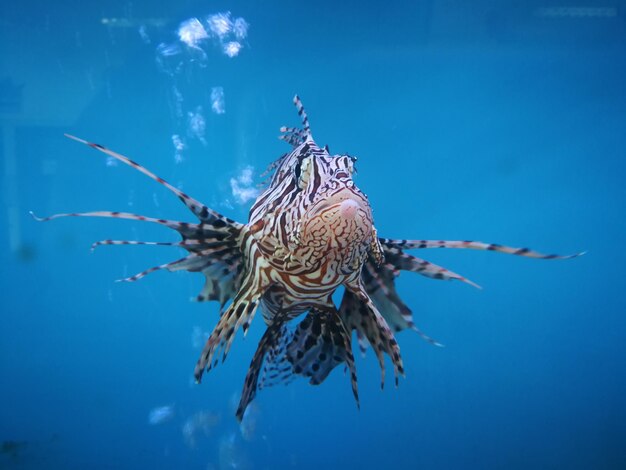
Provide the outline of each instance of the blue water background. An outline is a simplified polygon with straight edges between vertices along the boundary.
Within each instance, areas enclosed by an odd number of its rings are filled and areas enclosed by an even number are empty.
[[[0,310],[0,440],[22,442],[16,453],[0,453],[1,468],[263,468],[626,468],[626,285],[624,280],[626,217],[626,19],[622,2],[587,2],[591,7],[614,7],[614,15],[547,17],[544,2],[432,1],[422,2],[105,2],[23,2],[0,9],[0,75],[23,87],[3,94],[22,97],[19,110],[5,97],[0,115],[2,151]],[[299,125],[291,100],[296,91],[303,98],[317,143],[359,157],[357,183],[371,199],[379,235],[392,238],[474,239],[567,254],[588,249],[588,255],[569,261],[541,261],[476,251],[423,250],[418,255],[461,273],[485,288],[481,291],[460,283],[435,281],[405,272],[397,281],[401,297],[413,309],[418,326],[447,347],[432,347],[410,331],[398,334],[407,373],[396,390],[390,377],[381,393],[379,368],[371,350],[357,361],[362,410],[355,407],[347,376],[339,368],[319,387],[302,381],[261,391],[254,403],[255,430],[243,436],[233,415],[248,364],[265,326],[258,315],[245,341],[240,333],[227,360],[195,386],[191,376],[199,351],[191,345],[194,326],[209,332],[217,319],[217,305],[190,302],[204,283],[200,274],[158,272],[132,285],[112,281],[181,256],[179,249],[162,247],[102,247],[90,254],[90,243],[105,238],[176,241],[175,233],[151,224],[105,219],[65,219],[39,224],[27,215],[94,210],[117,210],[192,222],[194,217],[165,189],[125,165],[107,166],[106,157],[62,136],[66,131],[123,152],[222,213],[244,222],[249,205],[234,200],[229,181],[251,165],[256,177],[289,147],[276,139],[280,125]],[[156,62],[158,43],[173,44],[180,21],[227,11],[251,24],[240,55],[229,59],[209,43],[201,60],[188,51],[180,53],[181,71],[168,75]],[[218,424],[198,435],[195,447],[186,442],[181,429],[189,417],[202,410],[221,416]],[[203,108],[206,145],[187,134],[187,115]],[[175,417],[159,426],[147,423],[151,408],[172,404]],[[211,112],[210,89],[224,87],[225,114]],[[188,143],[182,162],[175,162],[172,134],[180,134]],[[147,27],[148,44],[138,32],[145,18],[166,18],[164,27]],[[106,27],[102,17],[130,18],[130,27]]]

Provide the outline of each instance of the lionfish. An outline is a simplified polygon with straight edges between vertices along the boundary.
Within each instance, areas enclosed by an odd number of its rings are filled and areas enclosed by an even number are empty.
[[[104,240],[94,243],[92,248],[101,245],[159,245],[180,247],[190,253],[183,258],[148,269],[123,280],[132,283],[157,270],[201,272],[206,281],[196,300],[220,302],[220,318],[205,344],[194,370],[196,381],[200,382],[204,372],[217,365],[219,353],[224,361],[240,327],[245,335],[259,306],[267,328],[259,343],[248,370],[236,416],[240,421],[247,407],[261,388],[302,376],[314,385],[321,384],[336,366],[344,364],[350,375],[352,391],[359,408],[357,377],[352,349],[352,334],[354,330],[361,350],[372,347],[380,366],[382,388],[385,380],[385,355],[390,357],[397,385],[399,376],[404,374],[403,362],[394,333],[410,328],[431,344],[439,344],[419,330],[414,322],[411,311],[396,292],[395,281],[401,271],[410,271],[433,279],[462,281],[478,288],[473,282],[445,268],[409,254],[405,250],[431,248],[454,248],[484,250],[542,259],[572,258],[581,254],[565,256],[543,254],[530,250],[474,241],[411,240],[378,238],[368,198],[354,183],[356,158],[347,154],[331,155],[327,146],[321,147],[314,141],[304,107],[296,94],[293,101],[302,122],[302,128],[281,127],[281,137],[292,149],[269,166],[268,173],[272,173],[269,183],[250,209],[248,224],[242,224],[222,215],[181,191],[134,161],[102,146],[70,135],[66,135],[134,168],[167,188],[197,217],[198,223],[173,221],[123,212],[104,211],[59,214],[35,220],[44,221],[68,216],[107,217],[151,222],[177,231],[182,239],[178,242],[155,242],[120,240]],[[333,294],[341,287],[345,288],[339,306],[333,303]],[[299,323],[291,321],[303,315]]]

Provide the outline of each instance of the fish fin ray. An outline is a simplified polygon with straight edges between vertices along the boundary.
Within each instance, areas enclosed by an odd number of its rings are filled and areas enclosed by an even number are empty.
[[[585,251],[569,255],[545,254],[531,250],[528,248],[518,248],[492,243],[487,243],[469,240],[463,241],[429,240],[380,239],[381,243],[396,246],[402,249],[444,248],[469,249],[491,251],[539,259],[569,259],[584,255]]]
[[[245,335],[257,309],[261,297],[271,284],[267,262],[263,257],[253,236],[249,229],[245,229],[242,244],[242,250],[249,254],[246,264],[241,284],[232,302],[224,312],[207,341],[195,367],[194,376],[199,383],[204,372],[213,362],[213,358],[219,349],[222,353],[222,362],[226,359],[237,330],[242,327]]]
[[[394,369],[396,387],[400,375],[404,375],[404,369],[398,344],[389,326],[358,279],[353,282],[345,284],[346,289],[339,310],[342,319],[349,330],[355,329],[365,337],[376,355],[381,369],[381,388],[384,387],[385,375],[384,354],[390,356]]]
[[[125,156],[109,149],[99,144],[93,143],[69,134],[64,134],[67,137],[97,150],[131,167],[147,176],[155,181],[165,187],[179,198],[187,208],[199,218],[203,222],[213,223],[217,220],[234,224],[237,223],[209,208],[201,202],[186,194],[146,168]]]

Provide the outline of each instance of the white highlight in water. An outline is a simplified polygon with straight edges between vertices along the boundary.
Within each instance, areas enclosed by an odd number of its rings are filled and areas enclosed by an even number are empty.
[[[243,47],[242,41],[247,37],[249,25],[244,19],[240,17],[233,19],[231,17],[231,13],[227,11],[213,14],[206,18],[206,22],[210,36],[216,38],[223,53],[231,58],[237,56]]]
[[[143,25],[139,25],[138,32],[142,40],[145,44],[150,44],[150,39],[148,35],[146,26],[142,24]]]
[[[245,441],[252,441],[255,437],[259,412],[258,404],[257,406],[254,402],[249,404],[245,411],[241,422],[239,428],[241,435]]]
[[[230,17],[232,13],[228,12],[218,13],[208,16],[206,20],[208,26],[211,32],[219,38],[222,38],[231,31],[233,27],[233,23]]]
[[[202,330],[199,326],[194,326],[192,332],[191,337],[192,347],[195,349],[200,349],[204,346],[210,335],[210,333]]]
[[[174,43],[170,44],[160,43],[156,49],[156,63],[161,71],[171,76],[178,75],[183,64],[183,59],[179,55],[183,52],[179,43]]]
[[[252,185],[253,167],[247,165],[237,177],[230,179],[231,190],[234,197],[238,203],[243,204],[254,199],[258,196],[258,189]]]
[[[224,91],[223,87],[212,87],[210,99],[211,99],[211,107],[213,112],[217,114],[225,114],[225,106]]]
[[[197,444],[197,439],[202,436],[206,437],[210,436],[212,429],[219,423],[220,419],[219,414],[207,411],[199,411],[187,419],[183,425],[182,432],[185,443],[191,448],[195,448]]]
[[[154,408],[149,412],[148,419],[149,424],[153,425],[157,425],[162,424],[170,420],[174,417],[174,409],[173,405],[167,405]]]
[[[241,173],[238,178],[239,182],[242,184],[247,185],[252,185],[253,168],[249,166],[248,165]]]
[[[233,32],[238,40],[246,39],[249,25],[243,18],[239,17],[240,18],[236,18],[233,24]]]
[[[179,45],[175,43],[170,44],[160,43],[156,49],[158,54],[164,57],[168,57],[179,54],[181,50]]]
[[[223,50],[224,54],[231,58],[232,58],[238,55],[242,47],[241,43],[240,43],[236,41],[232,41],[225,44],[224,43]]]
[[[203,114],[203,110],[201,106],[198,106],[194,112],[188,112],[188,123],[187,134],[191,137],[198,139],[203,145],[206,145],[205,134],[206,127],[206,123]]]
[[[209,36],[202,24],[197,18],[191,18],[181,23],[178,30],[178,36],[181,42],[185,43],[188,46],[194,48],[199,48],[198,43],[203,40],[208,38]]]
[[[219,468],[222,469],[240,469],[251,468],[251,464],[248,455],[234,432],[222,437],[219,442],[218,448]]]
[[[180,23],[177,30],[178,42],[170,44],[161,43],[156,47],[157,56],[156,60],[161,70],[166,73],[173,76],[179,74],[183,65],[187,63],[195,63],[202,67],[207,67],[207,47],[205,43],[212,43],[214,47],[218,47],[221,52],[231,58],[237,56],[243,47],[243,42],[248,34],[249,25],[243,18],[239,17],[233,19],[229,11],[211,14],[202,21],[195,17],[190,18]],[[143,24],[138,32],[146,44],[151,41]],[[182,44],[186,45],[187,57],[171,59],[183,52]]]
[[[174,134],[173,136],[172,134],[172,142],[174,146],[175,150],[175,154],[174,158],[176,163],[181,163],[183,160],[183,156],[182,154],[186,147],[185,143],[184,142],[180,137],[178,134]]]

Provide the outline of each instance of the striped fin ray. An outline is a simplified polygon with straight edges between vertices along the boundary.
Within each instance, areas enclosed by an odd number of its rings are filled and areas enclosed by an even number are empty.
[[[200,293],[195,300],[200,301],[209,301],[214,300],[219,302],[220,306],[220,316],[223,312],[226,304],[240,288],[242,263],[238,262],[234,263],[226,261],[227,262],[216,262],[205,266],[202,271],[205,277],[205,283]]]
[[[267,186],[272,184],[276,177],[276,172],[279,167],[286,161],[290,154],[285,154],[268,165],[266,169],[259,176],[263,179],[257,184],[257,188],[266,188]]]
[[[276,168],[280,166],[280,165],[288,155],[289,154],[285,154],[268,165],[266,169],[260,175],[261,178],[264,178],[270,175]]]
[[[314,142],[311,133],[307,114],[298,95],[294,95],[293,102],[302,121],[302,129],[294,127],[282,126],[280,129],[281,134],[278,138],[286,142],[293,147],[292,152],[285,154],[270,164],[265,171],[261,174],[261,178],[271,175],[268,179],[261,182],[257,187],[264,187],[269,183],[270,186],[277,182],[278,173],[283,173],[279,169],[284,163],[289,162],[293,159],[294,153],[300,146],[303,146],[299,153],[302,156],[307,155],[309,151],[309,145],[317,147]],[[319,154],[327,153],[327,149],[322,151],[321,148]]]
[[[147,269],[141,272],[126,278],[120,279],[115,282],[134,282],[156,271],[166,269],[172,271],[176,270],[175,268],[185,262],[198,258],[197,254],[192,254],[174,261],[155,266]]]
[[[258,305],[260,294],[255,294],[249,285],[243,285],[233,300],[233,301],[224,312],[207,341],[196,364],[194,371],[194,375],[197,383],[200,383],[205,370],[208,370],[216,365],[217,361],[213,362],[214,357],[221,349],[222,355],[222,363],[226,360],[229,348],[240,325],[240,318],[244,316],[249,317],[256,309]]]
[[[565,259],[577,257],[585,253],[579,253],[572,255],[548,255],[536,252],[526,248],[517,248],[474,241],[413,240],[399,240],[380,238],[385,262],[379,266],[371,258],[367,261],[362,272],[362,279],[366,291],[392,329],[398,331],[408,328],[412,329],[428,342],[435,345],[442,346],[438,342],[426,335],[416,327],[411,310],[402,302],[395,289],[395,278],[403,271],[414,272],[433,279],[448,280],[459,280],[480,289],[480,286],[468,279],[447,269],[422,259],[406,254],[403,250],[410,249],[433,248],[460,248],[493,251],[534,258],[545,259]]]
[[[409,328],[413,330],[423,339],[429,343],[438,346],[443,346],[442,344],[427,335],[416,326],[414,322],[412,312],[408,306],[401,300],[396,290],[394,281],[398,271],[391,265],[377,266],[369,260],[364,266],[362,273],[362,280],[366,291],[391,329],[396,332]]]
[[[256,396],[259,374],[264,359],[269,352],[279,344],[285,331],[283,320],[277,316],[268,327],[258,344],[257,349],[250,364],[244,383],[243,389],[238,407],[236,411],[236,418],[241,422],[247,407]]]
[[[245,409],[255,396],[257,391],[280,382],[287,383],[298,375],[308,378],[311,385],[321,384],[336,366],[345,362],[350,373],[352,391],[358,407],[359,403],[356,369],[352,352],[350,335],[343,324],[336,309],[313,308],[295,328],[293,332],[288,329],[282,317],[276,317],[268,327],[256,351],[247,374],[237,416],[243,415]]]
[[[307,138],[312,140],[312,135],[311,135],[309,123],[307,114],[301,101],[298,95],[296,94],[293,99],[293,102],[297,109],[298,114],[302,120],[303,130],[307,137]]]
[[[224,312],[208,339],[198,360],[194,372],[194,376],[199,384],[205,370],[214,366],[213,359],[218,350],[222,352],[222,362],[225,361],[237,331],[241,326],[245,335],[254,316],[261,297],[271,284],[270,275],[270,268],[260,252],[257,243],[249,229],[244,228],[242,248],[249,256],[246,260],[245,273],[240,286],[232,302]]]
[[[585,254],[585,251],[569,255],[544,254],[525,248],[517,248],[491,243],[486,243],[478,241],[456,241],[434,240],[404,240],[380,239],[381,243],[394,245],[402,249],[442,248],[470,249],[492,251],[526,257],[541,259],[571,259]]]
[[[287,346],[285,354],[293,369],[294,373],[310,378],[309,384],[316,385],[322,383],[334,368],[345,361],[350,372],[353,393],[358,407],[359,403],[356,372],[351,344],[351,338],[342,321],[337,310],[329,307],[328,309],[314,308],[307,315],[297,326],[292,339]]]
[[[395,382],[397,387],[399,375],[405,375],[399,347],[395,338],[388,324],[359,282],[347,284],[339,310],[341,318],[349,330],[355,329],[360,337],[360,344],[363,349],[363,339],[366,339],[377,357],[381,371],[381,388],[384,388],[385,375],[384,352],[390,357],[394,368]]]
[[[151,222],[171,228],[182,233],[187,230],[201,227],[201,224],[192,224],[170,220],[154,218],[131,213],[112,211],[94,211],[78,213],[60,213],[45,217],[36,216],[33,211],[29,211],[30,215],[37,221],[42,222],[50,221],[55,219],[67,217],[94,217],[115,218],[131,220]]]
[[[384,388],[385,374],[384,351],[382,346],[378,341],[370,342],[374,334],[369,331],[376,329],[364,306],[359,301],[356,295],[346,289],[343,296],[339,309],[340,314],[343,321],[349,329],[355,330],[361,353],[364,354],[370,344],[372,344],[372,348],[378,360],[381,371],[381,388]]]
[[[154,218],[132,213],[109,211],[99,211],[58,214],[42,218],[38,217],[31,213],[36,220],[47,221],[62,217],[106,217],[151,222],[176,230],[183,239],[179,242],[151,242],[124,240],[103,240],[92,244],[92,250],[101,245],[150,245],[171,246],[183,248],[193,255],[172,262],[150,268],[123,280],[130,282],[138,280],[150,273],[164,269],[171,271],[186,269],[191,272],[202,272],[206,279],[204,287],[197,297],[197,301],[218,300],[222,306],[233,296],[241,281],[241,266],[242,254],[240,248],[240,235],[243,225],[232,220],[210,209],[195,199],[187,195],[147,169],[126,157],[97,144],[66,134],[70,138],[102,152],[134,168],[165,187],[182,201],[199,219],[201,223],[190,223]]]
[[[468,279],[447,269],[430,262],[405,253],[402,250],[403,246],[392,242],[388,240],[381,241],[385,262],[393,267],[398,274],[400,270],[404,270],[417,273],[429,278],[443,280],[458,280],[477,288],[482,289],[479,285]]]
[[[287,385],[298,377],[293,373],[293,368],[287,357],[286,352],[287,347],[293,339],[295,332],[287,327],[286,321],[282,326],[279,340],[268,350],[265,359],[262,372],[259,378],[258,389],[268,388],[280,384]]]
[[[202,242],[202,240],[185,240],[178,242],[157,242],[147,241],[125,240],[115,240],[107,239],[105,240],[101,240],[93,243],[90,250],[94,251],[98,246],[121,245],[138,245],[161,246],[166,246],[183,247],[193,245],[200,245]]]
[[[179,246],[193,252],[193,246],[204,247],[215,243],[232,241],[238,237],[241,224],[235,224],[216,227],[210,223],[201,223],[197,224],[170,220],[150,217],[132,213],[112,211],[94,211],[78,213],[61,213],[41,218],[30,211],[31,216],[40,223],[66,217],[93,217],[114,218],[149,222],[168,227],[178,232],[184,240],[176,243],[162,242],[124,241],[105,240],[93,243],[92,248],[101,245],[121,245],[125,244],[146,245],[164,245]]]
[[[296,147],[304,143],[307,139],[307,134],[304,130],[297,128],[293,128],[284,126],[279,129],[282,134],[278,138],[288,143],[294,147]]]
[[[151,242],[124,240],[103,240],[92,244],[92,250],[101,245],[156,245],[181,247],[194,255],[148,269],[120,281],[134,282],[153,272],[164,269],[171,271],[186,269],[191,272],[203,272],[206,279],[204,287],[197,297],[197,301],[218,300],[222,306],[233,296],[241,281],[240,277],[242,256],[239,246],[240,240],[240,230],[237,224],[215,227],[210,223],[200,223],[196,224],[153,218],[131,213],[106,211],[94,211],[94,212],[58,214],[42,218],[30,213],[37,221],[47,221],[64,217],[95,217],[116,218],[149,222],[168,227],[177,231],[182,237],[181,242]]]
[[[132,167],[165,187],[173,193],[184,203],[186,207],[198,217],[202,221],[216,224],[218,226],[224,226],[228,224],[235,225],[242,225],[210,209],[202,203],[181,191],[143,166],[128,158],[101,145],[87,141],[69,134],[64,135],[71,139],[84,144],[99,151]]]
[[[120,280],[118,281],[129,282],[134,282],[142,278],[151,273],[159,270],[166,269],[171,272],[185,270],[191,272],[204,272],[208,280],[216,276],[211,276],[209,271],[212,266],[216,264],[221,264],[219,260],[217,260],[210,256],[214,250],[209,249],[198,252],[193,252],[187,256],[171,262],[152,267],[137,274]],[[200,301],[210,299],[196,299]]]
[[[387,239],[380,239],[384,258],[384,262],[379,265],[372,256],[367,260],[362,271],[362,282],[366,291],[391,329],[396,332],[406,329],[412,329],[423,339],[432,345],[439,346],[443,345],[419,329],[415,323],[411,309],[402,301],[395,288],[395,280],[402,270],[414,272],[433,279],[448,280],[458,280],[478,288],[479,286],[466,278],[438,265],[404,253],[400,247],[391,240]],[[368,342],[361,340],[360,344],[363,349],[367,347]]]

